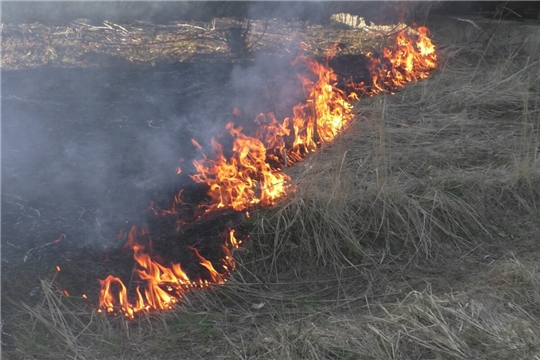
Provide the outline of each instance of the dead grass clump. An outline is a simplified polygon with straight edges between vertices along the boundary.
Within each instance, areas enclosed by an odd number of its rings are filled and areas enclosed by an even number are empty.
[[[34,306],[23,303],[19,304],[20,308],[15,317],[9,319],[9,324],[16,327],[12,335],[16,340],[17,351],[22,358],[40,356],[55,358],[62,353],[66,358],[81,359],[86,359],[88,354],[114,354],[116,349],[115,339],[118,335],[117,329],[106,319],[89,310],[87,306],[79,299],[67,298],[55,289],[50,281],[42,280],[41,285],[42,301]]]
[[[360,186],[350,189],[332,189],[316,183],[322,174],[300,179],[296,184],[298,190],[287,203],[277,209],[266,212],[259,221],[255,236],[260,239],[253,246],[256,253],[254,257],[263,262],[266,254],[271,273],[293,267],[300,272],[301,265],[316,266],[325,269],[380,263],[386,258],[414,259],[419,258],[434,262],[442,255],[452,251],[469,249],[472,245],[470,239],[482,232],[486,233],[479,216],[471,205],[449,191],[430,186],[421,189],[417,186],[408,186],[393,180],[380,186],[371,184],[367,189]]]
[[[422,292],[412,291],[402,301],[392,304],[380,304],[379,307],[385,315],[373,317],[374,324],[370,327],[388,347],[408,358],[502,358],[518,355],[527,357],[532,356],[540,340],[537,334],[537,325],[499,310],[500,303],[494,302],[484,298],[471,298],[462,293],[439,296],[434,295],[429,288]],[[526,338],[521,335],[528,332]]]
[[[538,324],[524,308],[513,302],[502,303],[499,299],[478,291],[476,296],[462,292],[435,296],[429,286],[422,291],[411,291],[395,301],[388,299],[375,303],[352,300],[347,305],[337,306],[335,302],[329,303],[320,302],[318,306],[310,309],[277,309],[245,312],[243,322],[251,322],[251,326],[241,326],[238,332],[224,332],[229,344],[229,350],[239,358],[274,359],[322,358],[329,359],[354,358],[369,359],[425,359],[467,359],[471,358],[486,359],[533,358],[540,344]],[[275,306],[275,301],[269,300],[266,307]]]
[[[540,268],[536,262],[530,261],[524,261],[519,259],[514,256],[513,258],[503,261],[496,265],[492,271],[492,282],[501,287],[503,296],[519,306],[516,310],[525,311],[530,314],[532,320],[536,318],[540,313]]]
[[[212,295],[206,300],[204,292],[193,297],[193,303],[186,298],[176,311],[146,314],[142,314],[132,321],[123,317],[111,317],[97,312],[80,299],[66,297],[48,281],[42,281],[41,302],[34,306],[23,303],[17,306],[7,320],[9,332],[10,349],[3,354],[9,359],[134,359],[138,358],[151,359],[168,359],[205,357],[212,358],[221,353],[224,340],[222,332],[213,325],[220,316],[206,311],[204,306],[200,306],[200,297],[207,302],[212,303]]]
[[[397,99],[407,100],[408,112],[415,110],[427,111],[431,114],[440,114],[459,113],[465,111],[487,121],[511,118],[517,120],[528,113],[529,106],[537,106],[537,96],[539,83],[538,70],[539,60],[521,56],[515,52],[505,57],[486,55],[486,49],[481,47],[453,46],[440,51],[439,68],[432,74],[432,78],[428,81],[411,86],[411,91],[404,91],[397,94]]]

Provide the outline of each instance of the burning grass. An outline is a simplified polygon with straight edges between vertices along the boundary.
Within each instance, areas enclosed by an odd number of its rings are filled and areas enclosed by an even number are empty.
[[[24,305],[8,319],[12,358],[199,358],[381,358],[497,359],[538,357],[540,350],[538,260],[538,243],[540,187],[540,122],[538,62],[518,56],[485,58],[482,49],[451,47],[442,54],[444,64],[431,79],[410,85],[393,96],[380,95],[359,103],[360,118],[343,134],[287,172],[298,190],[277,207],[254,212],[250,221],[254,230],[252,238],[239,254],[236,272],[225,287],[187,294],[174,312],[141,316],[132,322],[102,317],[53,290],[47,282],[42,282],[41,302],[33,306]]]
[[[297,74],[307,99],[293,108],[293,116],[278,121],[273,113],[261,114],[255,119],[256,127],[254,134],[245,134],[243,126],[229,122],[224,128],[232,138],[231,156],[225,156],[224,147],[214,136],[211,140],[212,150],[211,156],[203,153],[201,160],[194,159],[195,174],[190,175],[191,179],[207,187],[208,200],[195,205],[195,220],[201,220],[221,209],[232,209],[236,211],[245,211],[253,209],[255,205],[270,206],[295,189],[286,184],[291,179],[282,170],[290,164],[301,161],[309,154],[334,140],[338,134],[348,128],[354,117],[349,99],[359,100],[356,92],[347,93],[337,87],[338,77],[329,65],[329,59],[335,55],[336,47],[331,47],[325,63],[321,63],[302,53],[292,64],[302,63],[312,76]],[[175,259],[169,264],[164,264],[161,255],[152,255],[153,250],[151,234],[144,228],[138,231],[134,226],[123,249],[132,250],[139,269],[134,270],[135,280],[145,283],[144,287],[137,285],[133,293],[121,278],[110,275],[100,281],[99,310],[107,313],[124,315],[132,319],[137,312],[145,312],[157,310],[171,310],[187,289],[194,287],[205,288],[213,284],[223,284],[235,264],[230,252],[239,242],[234,235],[234,229],[228,229],[230,240],[222,245],[223,252],[218,269],[195,247],[186,245],[186,250],[194,253],[196,259],[208,274],[207,278],[189,276]],[[384,48],[382,58],[373,58],[369,54],[371,79],[367,84],[350,82],[348,86],[361,93],[370,96],[380,93],[393,93],[394,89],[403,87],[405,83],[427,77],[428,71],[435,68],[437,57],[434,46],[427,36],[428,29],[420,26],[411,37],[403,29],[396,34],[396,39]],[[168,210],[154,210],[156,215],[177,216],[176,232],[181,232],[186,222],[185,211],[179,209],[185,206],[182,189],[174,198],[172,208]],[[198,148],[203,149],[193,138],[191,143]],[[232,113],[238,116],[242,112],[235,108]],[[183,172],[178,166],[177,173]]]

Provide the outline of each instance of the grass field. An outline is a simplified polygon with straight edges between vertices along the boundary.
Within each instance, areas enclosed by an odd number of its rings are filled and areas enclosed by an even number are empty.
[[[441,48],[439,68],[426,80],[408,86],[394,95],[379,95],[356,104],[357,121],[332,143],[288,170],[297,189],[275,207],[254,212],[248,225],[252,233],[249,242],[237,252],[238,268],[226,285],[202,292],[190,292],[174,311],[145,315],[132,321],[98,315],[77,299],[63,297],[44,280],[38,300],[31,304],[18,303],[4,320],[12,326],[2,337],[9,345],[3,356],[10,359],[431,359],[540,359],[540,107],[540,61],[512,51],[488,49],[476,43]]]

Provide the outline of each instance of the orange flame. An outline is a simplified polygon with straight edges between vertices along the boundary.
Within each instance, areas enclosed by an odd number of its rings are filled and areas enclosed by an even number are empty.
[[[228,123],[225,128],[234,139],[231,158],[227,159],[224,154],[222,145],[213,138],[211,144],[215,155],[211,158],[203,154],[203,160],[193,160],[197,173],[189,176],[195,181],[209,186],[208,195],[211,199],[212,204],[206,211],[224,208],[231,208],[237,211],[242,211],[256,205],[268,206],[273,204],[287,192],[289,176],[277,170],[294,162],[301,161],[305,155],[317,149],[321,143],[330,142],[353,118],[352,105],[348,103],[346,94],[335,87],[337,76],[329,66],[321,64],[314,60],[301,55],[295,62],[301,61],[318,79],[313,81],[304,76],[298,76],[308,94],[307,103],[295,106],[293,110],[293,119],[286,118],[280,123],[272,113],[258,115],[255,122],[259,125],[253,136],[244,135],[242,126],[237,126],[233,123]],[[274,163],[276,168],[272,168],[270,162]]]
[[[59,243],[63,240],[67,238],[66,237],[64,234],[61,234],[58,239],[57,239],[52,242],[56,244]]]
[[[266,206],[274,204],[290,190],[289,176],[282,172],[283,168],[300,161],[323,144],[331,141],[354,119],[353,108],[348,100],[359,100],[358,93],[372,95],[382,92],[393,92],[407,83],[427,77],[430,70],[435,68],[437,57],[434,46],[428,36],[428,28],[420,27],[415,31],[416,41],[403,30],[397,34],[395,44],[389,48],[384,48],[382,58],[376,58],[369,54],[372,85],[369,89],[362,83],[349,85],[355,92],[346,93],[336,87],[338,77],[328,65],[328,59],[337,51],[337,47],[330,49],[325,65],[303,55],[292,63],[303,63],[312,75],[298,75],[306,95],[306,103],[295,105],[292,117],[278,121],[273,113],[259,114],[256,118],[257,129],[251,134],[244,134],[243,127],[230,122],[224,128],[233,139],[231,157],[226,157],[222,145],[214,137],[211,141],[213,156],[203,154],[201,159],[192,161],[197,172],[190,176],[194,181],[208,186],[209,203],[199,206],[198,218],[216,209],[231,209],[244,212],[249,217],[247,210],[255,206]],[[101,287],[98,312],[121,314],[134,319],[135,313],[170,309],[180,300],[185,292],[195,288],[205,288],[215,284],[223,284],[236,266],[232,252],[242,244],[242,240],[237,239],[233,228],[224,235],[221,264],[218,269],[194,247],[188,247],[199,261],[203,273],[192,280],[177,262],[166,266],[160,258],[150,256],[152,241],[146,229],[137,229],[134,225],[129,232],[123,249],[132,250],[137,266],[134,272],[139,282],[131,292],[121,279],[111,275],[100,281]],[[184,204],[181,191],[175,196],[171,210],[155,210],[152,203],[151,208],[159,216],[178,215]],[[233,114],[237,117],[243,116],[242,111],[234,107]],[[203,149],[199,143],[192,139],[192,144],[199,149]],[[118,234],[119,240],[124,238],[123,230]],[[177,220],[177,226],[181,225],[183,220]],[[182,171],[178,166],[177,175]],[[141,240],[145,240],[146,245],[141,244]]]
[[[237,108],[233,108],[233,112],[232,110],[233,115],[237,117],[241,117],[243,116],[243,112],[239,109]]]
[[[406,34],[406,30],[401,30],[396,36],[394,45],[389,48],[384,48],[382,59],[374,58],[370,52],[366,55],[371,61],[370,70],[372,78],[372,87],[370,90],[366,89],[364,84],[353,84],[356,90],[371,96],[383,92],[395,93],[396,89],[404,87],[409,82],[425,78],[429,75],[429,71],[436,68],[437,55],[435,52],[435,48],[428,36],[429,30],[425,27],[420,27],[413,31],[417,36],[416,42]]]
[[[256,204],[269,205],[284,195],[287,188],[285,182],[290,179],[286,174],[274,172],[266,161],[266,148],[260,139],[243,135],[241,126],[235,128],[233,123],[228,123],[226,128],[234,138],[233,147],[233,156],[227,160],[223,153],[223,147],[213,138],[211,142],[216,155],[213,160],[205,155],[203,160],[194,160],[193,163],[198,173],[190,176],[194,181],[206,184],[210,187],[208,194],[213,201],[211,209],[230,208],[240,211]]]
[[[136,299],[130,299],[128,289],[121,279],[110,275],[100,282],[101,286],[99,306],[98,312],[103,312],[115,314],[121,313],[129,318],[134,318],[135,314],[142,311],[171,309],[182,297],[185,292],[193,288],[204,288],[214,284],[223,284],[230,270],[234,269],[234,261],[230,253],[229,247],[236,247],[238,243],[232,230],[229,235],[229,242],[224,245],[223,273],[218,272],[210,262],[202,256],[196,248],[188,247],[200,261],[200,265],[208,271],[209,280],[199,278],[191,280],[182,268],[180,264],[176,263],[166,266],[151,258],[146,251],[146,246],[142,245],[137,241],[146,237],[151,248],[151,240],[146,229],[138,229],[134,225],[128,234],[128,240],[124,248],[133,250],[135,259],[138,267],[133,271],[144,284],[135,286]]]

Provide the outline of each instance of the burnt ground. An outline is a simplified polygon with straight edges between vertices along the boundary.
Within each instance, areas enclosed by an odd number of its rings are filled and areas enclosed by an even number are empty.
[[[300,52],[299,41],[305,41],[322,62],[325,48],[340,39],[341,53],[330,64],[344,78],[365,79],[365,59],[360,51],[362,38],[338,25],[332,28],[304,24],[256,23],[252,28],[245,52],[232,45],[230,37],[215,44],[216,29],[193,33],[195,27],[211,26],[207,24],[138,25],[105,23],[100,28],[77,21],[66,27],[52,27],[37,23],[4,26],[2,32],[3,51],[2,88],[2,291],[4,298],[29,301],[40,279],[55,276],[55,264],[63,268],[56,280],[73,294],[97,294],[98,280],[110,273],[128,278],[133,266],[131,255],[117,251],[123,242],[116,239],[120,229],[127,230],[131,224],[149,224],[156,242],[155,249],[171,261],[193,261],[182,256],[185,245],[197,246],[203,255],[217,260],[221,255],[219,235],[230,220],[238,221],[238,216],[231,213],[191,229],[179,239],[170,220],[157,221],[148,209],[151,201],[166,209],[179,189],[186,188],[185,195],[197,202],[204,198],[204,189],[193,183],[187,175],[193,171],[191,160],[201,154],[191,143],[192,138],[208,149],[210,137],[219,133],[227,122],[234,121],[248,128],[258,113],[275,112],[279,119],[291,115],[292,107],[305,99],[296,74],[305,72],[301,64],[292,67],[291,62]],[[241,119],[231,114],[234,107],[242,110]],[[178,166],[184,171],[180,176],[175,173]],[[230,25],[231,20],[223,19],[221,23]]]

